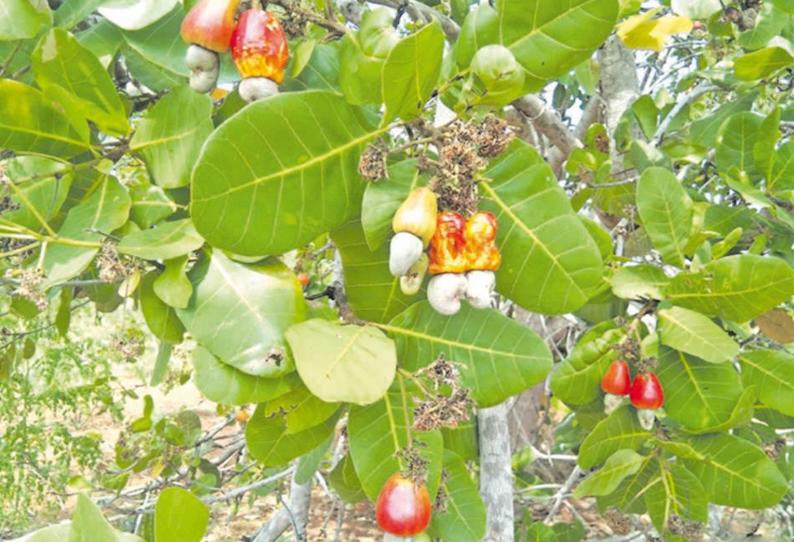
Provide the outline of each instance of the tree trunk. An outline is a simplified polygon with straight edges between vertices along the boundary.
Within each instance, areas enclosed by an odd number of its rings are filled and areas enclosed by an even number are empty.
[[[283,504],[276,514],[265,524],[255,537],[253,542],[274,542],[289,528],[296,530],[295,539],[300,542],[307,542],[306,529],[308,522],[311,498],[311,480],[304,484],[297,484],[294,473],[290,486],[289,502]]]
[[[480,456],[480,492],[487,510],[487,534],[484,542],[514,542],[514,522],[512,460],[510,445],[510,436],[507,417],[508,411],[507,402],[494,407],[478,410],[478,425]]]

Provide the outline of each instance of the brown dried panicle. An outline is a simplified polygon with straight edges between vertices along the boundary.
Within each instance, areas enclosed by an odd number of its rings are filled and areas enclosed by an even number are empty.
[[[617,535],[626,535],[633,531],[633,526],[628,516],[615,509],[609,509],[603,516],[605,521],[612,531]]]
[[[111,347],[114,350],[119,353],[123,361],[131,363],[137,361],[140,356],[144,353],[145,346],[143,337],[139,334],[128,331],[119,333],[114,336]]]
[[[668,528],[671,534],[683,537],[685,540],[694,542],[702,540],[704,532],[703,526],[701,523],[685,519],[675,514],[671,514],[668,523]]]
[[[98,271],[98,276],[103,282],[112,283],[119,282],[127,278],[134,270],[135,266],[129,264],[122,260],[118,252],[114,243],[107,239],[102,245],[99,255],[97,257],[96,264]]]
[[[16,268],[12,269],[7,269],[5,273],[5,278],[16,281],[12,295],[26,299],[34,303],[39,310],[43,310],[47,308],[47,300],[41,288],[44,276],[43,270],[35,268]]]
[[[785,439],[778,439],[773,442],[769,443],[764,446],[764,451],[769,458],[774,461],[777,461],[786,448],[787,444]]]
[[[460,379],[460,372],[453,362],[447,360],[442,352],[433,363],[422,370],[421,374],[428,377],[434,384],[436,388],[443,385],[454,386],[459,385]]]
[[[370,181],[377,181],[383,179],[388,178],[388,152],[381,143],[371,144],[366,148],[359,161],[358,170],[363,178]]]
[[[417,447],[420,443],[414,442],[414,445],[397,451],[395,455],[396,459],[403,464],[403,470],[402,475],[410,479],[417,484],[421,484],[425,483],[429,462],[421,454]]]
[[[303,12],[293,9],[286,9],[285,14],[280,17],[281,23],[285,32],[289,38],[296,38],[303,37],[306,33],[308,19]]]
[[[478,146],[479,155],[485,158],[492,158],[502,154],[515,135],[508,122],[493,115],[489,115],[477,129],[476,142]]]
[[[418,403],[414,410],[414,429],[418,431],[430,431],[441,427],[454,428],[469,419],[473,403],[469,396],[469,391],[464,388],[458,388],[453,391],[451,395],[437,394],[433,397]]]
[[[438,488],[436,498],[433,507],[434,511],[443,513],[447,510],[448,500],[448,495],[446,489],[446,485],[449,479],[449,475],[446,469],[442,469],[440,482]]]

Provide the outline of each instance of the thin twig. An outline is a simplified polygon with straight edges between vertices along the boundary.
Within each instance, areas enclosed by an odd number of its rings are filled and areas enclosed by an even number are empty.
[[[567,495],[578,480],[582,472],[580,467],[576,466],[566,481],[554,497],[554,502],[544,522],[545,523],[550,523],[559,510],[563,502]]]

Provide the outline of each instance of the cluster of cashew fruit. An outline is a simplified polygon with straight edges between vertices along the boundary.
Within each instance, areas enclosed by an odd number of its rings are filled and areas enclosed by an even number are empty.
[[[637,409],[639,422],[644,429],[649,430],[653,427],[657,411],[664,405],[664,393],[661,383],[654,372],[638,373],[632,382],[628,364],[622,360],[614,360],[602,378],[601,386],[606,395],[604,400],[607,411],[612,411],[623,403],[623,397],[628,396],[632,405]]]
[[[436,311],[444,315],[454,315],[460,310],[463,297],[475,308],[485,308],[490,307],[496,280],[495,274],[501,263],[501,255],[496,244],[497,222],[493,213],[477,212],[466,219],[459,213],[447,211],[439,213],[435,194],[428,188],[417,188],[406,200],[395,214],[392,225],[395,233],[390,246],[390,272],[400,279],[401,290],[407,295],[415,295],[419,290],[425,275],[429,272],[432,276],[428,286],[428,300]]]
[[[278,93],[278,85],[282,83],[289,56],[286,34],[277,18],[254,3],[254,7],[243,12],[235,23],[235,17],[240,0],[200,0],[190,11],[182,22],[181,36],[189,45],[186,56],[186,63],[191,70],[190,87],[200,93],[209,93],[216,87],[220,71],[220,55],[231,49],[232,57],[243,79],[239,87],[240,95],[249,103]]]

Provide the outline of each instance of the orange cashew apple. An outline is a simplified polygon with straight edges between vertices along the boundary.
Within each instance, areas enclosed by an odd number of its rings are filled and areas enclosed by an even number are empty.
[[[286,35],[280,21],[271,13],[258,8],[252,8],[242,13],[231,37],[231,48],[232,56],[239,72],[243,78],[239,88],[240,95],[249,103],[278,93],[278,85],[284,81],[284,73],[289,57],[289,50]]]
[[[429,267],[430,273],[434,275],[428,286],[428,300],[435,310],[441,314],[448,315],[454,315],[460,310],[462,298],[466,295],[467,287],[467,281],[463,274],[466,270],[465,247],[465,219],[458,213],[446,211],[438,215],[436,231],[430,242],[429,255],[430,262]]]
[[[489,212],[477,212],[467,220],[465,230],[465,244],[464,257],[466,261],[467,297],[470,304],[476,308],[486,308],[490,306],[496,283],[495,273],[501,265],[501,255],[496,243],[496,238],[498,226],[496,216]]]
[[[190,85],[193,90],[202,93],[207,93],[213,90],[216,86],[220,70],[220,61],[219,54],[228,50],[232,34],[234,30],[234,17],[239,4],[239,0],[201,0],[188,12],[181,25],[181,35],[184,41],[190,44],[187,51],[185,60],[187,65],[191,70]]]

